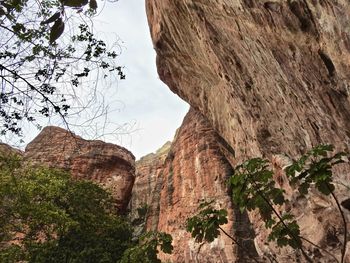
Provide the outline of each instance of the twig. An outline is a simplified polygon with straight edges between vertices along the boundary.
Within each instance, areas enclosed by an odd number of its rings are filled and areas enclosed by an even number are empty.
[[[258,190],[258,193],[264,200],[272,210],[274,213],[278,218],[288,232],[291,234],[292,238],[298,241],[298,239],[285,223],[281,216],[279,214],[275,209],[273,206],[266,198],[261,192],[262,191]],[[299,248],[301,251],[306,260],[311,263],[313,262],[311,258],[307,255],[302,245],[302,243],[299,247]],[[254,181],[253,183],[255,184]],[[300,239],[300,236],[299,237]]]
[[[49,103],[55,110],[60,116],[65,124],[69,132],[71,132],[68,126],[68,123],[64,115],[55,103],[47,96],[41,91],[33,85],[27,80],[16,72],[10,69],[5,66],[0,64],[0,69],[4,69],[14,75],[18,78],[25,82],[30,88],[34,90],[43,97],[43,99]]]
[[[317,248],[321,250],[330,256],[334,259],[339,263],[339,260],[331,253],[325,249],[314,243],[308,239],[304,237],[300,236],[301,239],[309,243]]]
[[[339,202],[337,198],[334,193],[330,187],[328,183],[326,183],[326,185],[331,194],[335,201],[337,205],[337,206],[342,218],[344,227],[344,238],[342,251],[341,258],[341,263],[345,262],[344,261],[345,254],[346,250],[347,238],[347,224],[345,216],[342,210]]]
[[[220,226],[219,225],[219,229],[228,237],[239,247],[244,250],[251,259],[258,263],[260,263],[256,258],[251,256],[249,253],[249,252],[245,247],[240,244],[239,243],[237,240],[230,235]]]

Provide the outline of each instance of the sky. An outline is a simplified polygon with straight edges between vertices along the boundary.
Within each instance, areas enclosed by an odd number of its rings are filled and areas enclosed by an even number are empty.
[[[118,141],[114,141],[115,136],[105,136],[105,140],[119,144],[130,150],[138,158],[155,151],[161,147],[167,141],[173,139],[176,130],[181,124],[183,119],[189,108],[188,104],[183,101],[166,86],[159,78],[157,73],[155,59],[156,55],[152,44],[147,21],[144,0],[120,0],[116,3],[106,1],[101,13],[95,20],[95,25],[98,31],[120,39],[122,48],[118,63],[125,66],[124,70],[126,75],[126,79],[118,82],[116,95],[116,99],[123,104],[119,110],[114,114],[112,121],[121,124],[126,123],[130,124],[132,132],[118,137]]]
[[[102,93],[100,97],[108,107],[109,114],[98,119],[94,122],[95,132],[89,134],[88,129],[71,126],[70,129],[76,134],[81,136],[85,139],[98,139],[123,146],[132,152],[137,159],[158,149],[166,142],[173,139],[176,129],[180,127],[183,119],[189,108],[188,104],[183,101],[166,86],[158,77],[155,60],[156,55],[152,45],[146,16],[144,0],[120,0],[116,2],[98,1],[100,13],[93,21],[96,35],[110,43],[117,40],[121,51],[116,64],[123,66],[123,70],[126,75],[126,79],[109,83],[108,87],[102,87]],[[36,129],[25,127],[24,143],[28,143],[40,132]],[[50,119],[47,125],[58,125],[55,121]]]

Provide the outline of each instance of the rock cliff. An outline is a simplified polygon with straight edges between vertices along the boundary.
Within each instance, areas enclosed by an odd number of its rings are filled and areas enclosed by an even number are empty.
[[[135,176],[135,158],[129,151],[120,146],[100,141],[85,140],[61,128],[50,126],[44,128],[38,136],[31,142],[27,146],[24,153],[25,160],[35,164],[46,165],[50,167],[61,168],[70,171],[73,177],[80,179],[90,180],[95,182],[110,190],[116,201],[116,207],[121,212],[125,211],[130,198]]]
[[[171,89],[205,117],[226,149],[222,151],[232,166],[245,159],[262,155],[273,161],[277,171],[282,169],[288,161],[281,154],[297,156],[320,143],[332,143],[339,150],[350,150],[350,6],[349,0],[306,0],[266,1],[238,0],[145,0],[151,34],[157,55],[158,75]],[[343,227],[334,203],[330,200],[323,200],[316,192],[305,199],[295,201],[296,212],[301,223],[302,234],[318,245],[339,256]],[[266,234],[256,214],[252,212],[249,216],[255,231],[255,248],[260,256],[268,254],[276,257],[278,262],[296,262],[304,259],[295,251],[279,249],[265,243]],[[193,179],[188,171],[169,178],[172,165],[168,163],[165,168],[168,175],[164,179],[160,202],[160,215],[169,218],[176,206],[180,212],[181,191],[172,194],[170,200],[177,200],[171,205],[167,194],[171,190],[163,190],[174,181],[183,190],[186,186],[186,173]],[[307,244],[308,252],[315,262],[334,262],[313,245]],[[350,168],[347,164],[337,171],[337,183],[348,184],[350,177]],[[161,219],[157,228],[176,231],[173,226],[181,222],[181,214],[172,221]],[[336,193],[341,201],[349,197],[348,189],[338,186]],[[182,205],[185,211],[195,200],[189,195]],[[173,262],[184,262],[184,258],[179,257]],[[200,197],[204,194],[194,190],[195,194]],[[218,184],[223,183],[223,178],[218,177]],[[185,254],[185,247],[178,254]],[[237,257],[235,262],[244,262]],[[197,152],[191,152],[195,159]],[[188,166],[182,162],[181,167]],[[208,196],[216,194],[212,191]]]
[[[137,209],[141,208],[145,208],[147,211],[147,215],[146,228],[149,230],[156,230],[157,228],[159,216],[159,203],[160,193],[162,185],[163,176],[164,162],[168,154],[172,142],[166,142],[157,152],[146,155],[136,162],[136,177],[134,185],[132,191],[132,195],[129,206],[131,213],[131,218],[136,220],[139,216],[137,210]]]
[[[214,243],[201,245],[194,242],[189,233],[186,232],[185,225],[187,219],[196,213],[200,202],[215,200],[218,208],[228,208],[230,222],[223,228],[229,233],[234,235],[242,241],[246,247],[251,248],[251,254],[256,253],[253,244],[253,235],[249,220],[246,214],[242,214],[236,209],[231,209],[231,202],[226,190],[226,178],[232,174],[232,168],[222,152],[223,148],[222,141],[202,114],[191,108],[177,132],[170,148],[168,144],[155,154],[148,155],[137,162],[137,175],[131,203],[135,204],[148,203],[148,209],[146,225],[147,230],[157,230],[169,233],[173,236],[174,251],[172,255],[161,255],[164,261],[169,260],[173,262],[206,262],[210,263],[219,262],[231,262],[239,258],[243,259],[247,257],[239,248],[235,247],[230,239],[222,234]],[[133,206],[134,210],[138,207]]]
[[[268,155],[281,152],[295,155],[322,141],[333,143],[339,147],[349,149],[350,145],[350,83],[350,36],[349,21],[350,3],[346,0],[325,0],[321,1],[305,0],[269,1],[235,0],[231,1],[221,0],[147,0],[146,4],[151,34],[157,54],[157,61],[159,76],[172,90],[198,110],[207,118],[223,138],[235,149],[237,158],[263,154]]]
[[[23,152],[20,150],[12,147],[4,143],[0,143],[0,153],[3,154],[14,154],[23,155]]]

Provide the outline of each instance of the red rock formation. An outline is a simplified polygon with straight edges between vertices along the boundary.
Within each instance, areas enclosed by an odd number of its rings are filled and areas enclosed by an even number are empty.
[[[0,143],[0,154],[14,154],[23,155],[23,152],[20,150],[12,147],[4,143]]]
[[[160,208],[158,230],[167,232],[172,234],[174,242],[174,252],[169,258],[174,262],[187,262],[191,261],[206,262],[230,262],[234,258],[232,242],[227,237],[222,236],[211,246],[205,245],[201,247],[191,239],[190,234],[186,232],[185,225],[187,218],[196,213],[200,202],[204,200],[207,201],[214,198],[218,201],[218,206],[223,207],[230,207],[230,199],[227,194],[225,183],[226,178],[232,173],[232,168],[221,153],[217,140],[217,135],[207,122],[202,115],[193,110],[189,111],[182,124],[173,143],[164,166],[162,187],[159,204]],[[228,232],[232,234],[232,222],[225,227]]]
[[[228,233],[233,234],[240,240],[246,239],[242,244],[251,249],[251,253],[254,254],[254,249],[252,241],[252,230],[249,231],[249,221],[247,215],[231,209],[231,203],[226,187],[226,178],[232,174],[232,168],[221,151],[220,138],[201,114],[191,108],[178,131],[165,159],[163,154],[154,154],[141,159],[137,164],[137,177],[135,185],[133,199],[141,196],[144,200],[148,200],[149,208],[147,219],[147,229],[163,231],[172,234],[174,250],[172,255],[161,255],[164,261],[169,260],[173,262],[230,262],[239,258],[243,260],[249,257],[232,244],[232,240],[223,235],[210,244],[201,245],[195,242],[185,228],[186,220],[197,212],[199,204],[203,201],[217,200],[216,206],[228,208],[230,221],[224,228]]]
[[[110,190],[116,201],[117,208],[121,211],[125,210],[130,198],[135,175],[135,158],[129,151],[122,147],[112,144],[99,141],[93,141],[85,140],[61,128],[51,126],[44,128],[40,134],[30,143],[26,146],[24,157],[29,162],[36,164],[65,169],[71,172],[72,176],[76,178],[90,180],[96,182]]]
[[[249,0],[217,1],[147,0],[147,10],[151,33],[157,54],[158,71],[161,79],[176,93],[205,115],[218,132],[235,150],[238,158],[263,154],[268,155],[278,153],[298,154],[314,145],[324,141],[332,143],[343,149],[350,149],[350,83],[350,32],[348,28],[350,4],[347,0],[317,1],[308,0],[288,1],[253,1]]]
[[[227,142],[228,149],[234,149],[235,155],[226,155],[232,165],[249,157],[265,156],[273,160],[280,171],[283,165],[283,160],[278,159],[281,153],[297,156],[319,143],[331,143],[341,150],[350,150],[350,40],[349,22],[350,2],[345,0],[329,0],[317,1],[311,0],[269,1],[235,0],[231,1],[219,0],[147,0],[146,4],[151,34],[157,54],[157,63],[159,76],[171,89],[203,114],[222,138]],[[301,223],[302,234],[314,242],[336,254],[339,258],[343,228],[333,200],[320,200],[316,193],[303,200],[298,200],[290,191]],[[264,238],[267,234],[263,229],[259,219],[253,212],[250,216],[257,234],[255,242],[259,254],[276,254],[278,262],[296,262],[300,256],[295,251],[281,250],[265,243]],[[350,177],[350,168],[348,164],[337,171],[336,181],[342,184],[348,184]],[[315,261],[333,262],[323,254],[321,259],[316,248],[306,245]],[[338,186],[336,193],[340,200],[348,197],[348,190]]]
[[[132,195],[129,206],[131,210],[131,217],[134,219],[138,218],[138,214],[137,209],[142,207],[147,206],[147,224],[146,228],[149,230],[155,230],[157,229],[159,214],[159,203],[160,193],[162,185],[163,177],[164,162],[168,154],[172,142],[166,142],[157,152],[146,155],[136,162],[136,177],[134,185],[132,191]]]

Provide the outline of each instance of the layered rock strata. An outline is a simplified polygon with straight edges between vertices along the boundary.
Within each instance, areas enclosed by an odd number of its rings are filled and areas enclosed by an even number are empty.
[[[125,211],[129,201],[135,177],[135,158],[129,151],[120,146],[100,141],[89,140],[85,140],[61,128],[50,126],[44,128],[38,136],[31,142],[27,145],[24,155],[25,160],[33,164],[37,164],[69,170],[74,178],[81,179],[90,180],[99,184],[109,190],[116,201],[116,207],[121,212]]]
[[[132,191],[132,195],[129,206],[131,212],[130,214],[132,219],[136,219],[140,218],[138,211],[139,208],[147,210],[147,219],[146,221],[147,225],[145,225],[148,230],[156,230],[157,228],[159,216],[159,199],[162,186],[164,163],[171,146],[171,142],[166,142],[157,152],[146,155],[136,162],[136,179]]]
[[[335,145],[338,150],[350,150],[350,17],[350,2],[345,0],[328,0],[318,1],[310,0],[262,1],[240,0],[147,0],[146,5],[151,34],[157,55],[157,63],[159,76],[172,90],[205,116],[211,125],[215,129],[228,150],[226,156],[231,165],[251,157],[264,156],[273,161],[277,174],[290,160],[284,158],[282,153],[295,157],[316,145],[322,143],[330,143]],[[309,256],[316,262],[332,262],[336,260],[321,250],[325,249],[340,258],[344,228],[334,201],[314,192],[306,198],[300,199],[288,185],[281,185],[287,192],[301,226],[302,235],[322,248],[318,248],[304,241]],[[270,255],[280,262],[296,262],[305,260],[298,251],[281,249],[265,242],[267,234],[257,214],[251,212],[250,216],[256,235],[254,239],[256,249],[261,258],[265,255]],[[350,167],[348,162],[335,172],[337,184],[336,194],[340,201],[345,201],[350,196],[347,188],[340,185],[348,185],[350,177]],[[348,210],[343,211],[349,217]]]
[[[140,196],[145,196],[144,200],[149,200],[147,219],[147,229],[167,232],[172,235],[174,248],[172,255],[161,255],[164,261],[169,260],[173,262],[206,262],[210,263],[221,262],[232,262],[239,259],[249,259],[249,253],[243,253],[240,248],[235,246],[227,236],[222,235],[211,244],[200,244],[195,242],[185,228],[186,220],[197,213],[199,204],[204,201],[216,200],[216,208],[227,208],[229,212],[229,223],[223,227],[228,233],[235,236],[245,247],[250,248],[250,253],[254,255],[255,251],[252,240],[253,232],[249,227],[250,223],[247,216],[232,208],[230,198],[227,192],[226,183],[227,178],[232,174],[232,167],[223,155],[219,137],[204,117],[192,108],[185,118],[175,137],[165,159],[163,154],[158,155],[154,154],[141,159],[137,164],[137,174],[133,198]]]
[[[335,144],[338,148],[350,150],[350,32],[349,21],[350,3],[346,0],[325,0],[321,1],[305,0],[269,1],[235,0],[147,0],[146,4],[149,23],[154,46],[157,53],[157,63],[159,76],[172,90],[204,115],[224,139],[235,149],[237,158],[284,153],[294,156],[323,141]]]

